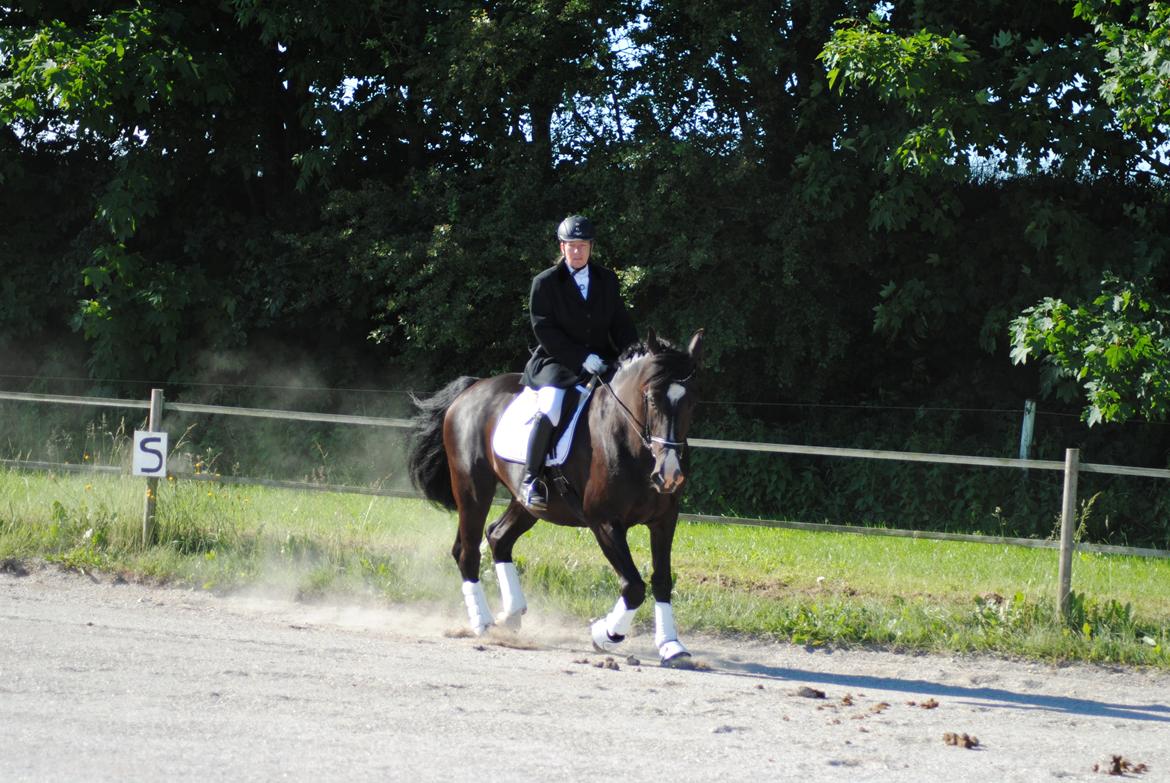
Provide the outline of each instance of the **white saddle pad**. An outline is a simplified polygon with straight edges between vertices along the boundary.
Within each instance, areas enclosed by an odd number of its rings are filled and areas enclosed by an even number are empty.
[[[497,456],[507,461],[521,463],[526,461],[528,443],[535,416],[537,412],[537,391],[526,386],[507,407],[495,429],[492,442],[493,450]],[[555,453],[546,460],[545,464],[549,466],[561,465],[567,457],[578,421],[589,395],[585,387],[577,386],[577,390],[581,392],[579,400],[568,427],[556,445]]]

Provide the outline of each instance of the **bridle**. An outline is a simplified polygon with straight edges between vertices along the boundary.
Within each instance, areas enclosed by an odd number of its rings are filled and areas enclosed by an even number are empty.
[[[646,407],[647,413],[645,422],[639,422],[637,418],[607,381],[599,375],[595,375],[594,379],[602,383],[617,403],[622,414],[635,429],[642,444],[646,449],[651,450],[654,443],[662,445],[664,450],[675,449],[681,457],[687,446],[687,440],[673,441],[650,434],[648,422],[649,402],[649,389],[643,395]],[[676,383],[684,383],[693,377],[693,371],[690,375],[676,381]]]

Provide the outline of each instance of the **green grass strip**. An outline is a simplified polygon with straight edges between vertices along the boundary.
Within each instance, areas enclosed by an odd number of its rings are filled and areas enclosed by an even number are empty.
[[[1051,661],[1093,661],[1170,667],[1170,560],[1077,552],[1073,565],[1073,605],[1069,624],[1055,618],[1058,552],[996,544],[911,539],[681,522],[674,547],[676,614],[683,631],[773,639],[806,645],[867,646],[903,651],[978,652]],[[390,603],[437,603],[460,608],[459,577],[449,553],[456,529],[456,517],[415,500],[170,481],[159,487],[157,545],[143,549],[140,536],[145,481],[119,476],[34,473],[0,469],[0,560],[41,559],[67,566],[221,591],[260,586],[278,587],[304,599],[360,597]],[[617,580],[588,531],[540,524],[516,545],[517,565],[534,611],[545,609],[585,621],[608,611],[617,595]],[[629,535],[634,556],[647,580],[651,569],[648,534],[638,527]],[[494,576],[489,555],[484,558],[482,576],[494,600]],[[638,613],[643,629],[649,630],[650,612]]]

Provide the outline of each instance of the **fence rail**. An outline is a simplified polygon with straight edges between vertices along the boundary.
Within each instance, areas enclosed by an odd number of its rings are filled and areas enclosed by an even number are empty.
[[[94,397],[10,392],[0,392],[0,399],[6,400],[40,402],[58,404],[139,409],[149,409],[150,401]]]
[[[1056,461],[796,445],[693,438],[688,443],[696,448],[914,462],[1034,470],[1063,471],[1065,480],[1060,542],[873,528],[685,514],[679,518],[692,521],[946,540],[958,540],[1060,549],[1058,609],[1062,614],[1067,611],[1070,589],[1072,552],[1077,550],[1141,556],[1170,557],[1170,552],[1162,550],[1074,543],[1073,536],[1078,471],[1148,478],[1170,479],[1170,470],[1079,462],[1079,451],[1068,449],[1064,462]],[[315,413],[309,412],[182,403],[164,403],[165,410],[215,415],[230,415],[364,426],[409,428],[410,419]],[[137,409],[151,409],[151,403],[147,401],[10,392],[0,392],[0,400]],[[176,478],[244,483],[367,494],[401,495],[406,493],[343,486],[317,485],[240,477],[206,477],[194,474],[175,474]],[[1,459],[0,464],[36,468],[45,464]],[[161,390],[154,390],[157,403],[161,403]]]
[[[863,449],[691,438],[688,444],[695,448],[853,458],[1055,471],[1065,471],[1065,462],[1057,460],[1041,460]],[[327,423],[398,428],[409,428],[412,420],[405,418],[378,417],[185,403],[165,402],[165,410],[216,415],[227,415]],[[0,392],[0,399],[60,404],[137,409],[149,409],[149,401],[24,393]],[[1138,477],[1170,479],[1170,469],[1160,469],[1089,463],[1080,463],[1078,471]]]
[[[987,457],[945,454],[845,448],[700,439],[688,439],[692,447],[823,456],[978,466],[1064,471],[1065,463],[1061,461]],[[1170,479],[1170,470],[1100,464],[1084,463],[1079,465],[1079,471],[1129,476]]]
[[[166,402],[165,410],[218,415],[232,415],[261,418],[372,426],[408,428],[412,425],[409,419],[360,416],[354,415],[316,413],[275,409],[248,408],[202,404]],[[126,400],[122,399],[5,392],[0,392],[0,400],[11,400],[102,407],[116,407],[132,409],[150,409],[149,401]]]

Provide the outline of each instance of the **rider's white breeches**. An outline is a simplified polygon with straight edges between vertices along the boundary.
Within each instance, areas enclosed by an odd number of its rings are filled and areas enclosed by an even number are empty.
[[[565,389],[545,385],[537,390],[537,406],[539,413],[545,415],[554,426],[559,424],[562,406],[566,391]]]

